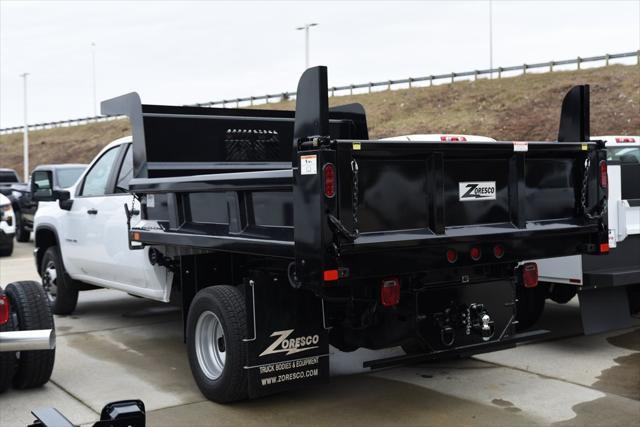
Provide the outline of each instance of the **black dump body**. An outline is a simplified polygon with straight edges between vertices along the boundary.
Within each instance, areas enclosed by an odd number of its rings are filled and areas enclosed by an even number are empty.
[[[366,117],[360,104],[328,109],[325,68],[308,69],[299,83],[296,112],[286,111],[142,105],[135,92],[103,103],[103,113],[128,115],[132,121],[135,173],[129,189],[144,199],[153,194],[153,203],[143,203],[145,221],[136,228],[138,239],[146,244],[180,246],[296,260],[296,278],[304,288],[323,286],[323,271],[340,268],[340,279],[425,271],[449,267],[445,254],[448,248],[466,255],[472,245],[480,243],[484,258],[477,262],[463,255],[455,266],[490,264],[498,261],[491,256],[491,247],[498,242],[506,250],[502,262],[600,251],[604,218],[589,219],[581,203],[586,158],[593,164],[606,157],[604,151],[593,142],[468,142],[464,143],[384,141],[368,140]],[[588,122],[584,124],[584,87],[576,87],[565,99],[559,140],[588,140]],[[595,211],[607,192],[598,186],[597,167],[591,167],[586,176],[586,209]],[[462,200],[462,186],[490,183],[493,192],[488,199]],[[335,165],[336,196],[324,197],[322,166],[330,162]],[[301,174],[300,157],[312,160],[313,173]]]
[[[424,356],[477,353],[497,346],[512,345],[518,338],[516,305],[525,281],[517,266],[522,260],[607,251],[607,225],[602,210],[608,192],[600,184],[599,164],[607,158],[602,146],[589,141],[588,86],[573,87],[564,100],[558,142],[428,142],[369,140],[364,109],[356,104],[328,109],[326,67],[307,69],[298,84],[296,112],[143,105],[135,92],[102,103],[102,113],[131,117],[135,175],[129,189],[141,202],[142,220],[130,228],[130,240],[154,247],[153,260],[176,272],[173,290],[181,295],[185,318],[197,293],[212,285],[242,286],[248,320],[242,343],[246,346],[249,395],[256,396],[328,378],[329,343],[342,350],[413,345]],[[376,367],[396,360],[368,363]]]

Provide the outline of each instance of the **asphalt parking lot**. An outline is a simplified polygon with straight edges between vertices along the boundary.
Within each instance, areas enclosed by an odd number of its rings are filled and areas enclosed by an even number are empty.
[[[328,424],[335,425],[395,424],[410,425],[580,425],[640,426],[640,322],[632,329],[586,337],[581,335],[579,309],[575,300],[564,306],[549,303],[539,327],[553,330],[552,336],[542,342],[478,356],[471,359],[425,364],[368,372],[361,369],[362,361],[382,357],[381,353],[363,351],[347,354],[336,352],[331,359],[333,377],[330,384],[257,400],[227,405],[215,404],[204,399],[192,379],[181,335],[180,314],[171,307],[109,290],[81,292],[77,311],[71,316],[56,316],[57,344],[56,363],[51,381],[41,389],[23,391],[11,390],[0,396],[0,426],[24,425],[31,422],[30,409],[43,406],[55,406],[75,423],[86,424],[97,419],[103,405],[112,400],[138,398],[146,402],[148,425],[272,425]],[[38,280],[31,253],[33,244],[17,244],[13,257],[0,259],[0,286],[17,280]],[[391,354],[398,351],[393,349],[383,353]]]

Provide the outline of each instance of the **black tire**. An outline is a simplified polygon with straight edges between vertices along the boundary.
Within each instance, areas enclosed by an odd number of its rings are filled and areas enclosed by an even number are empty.
[[[20,212],[16,211],[15,213],[16,225],[16,233],[15,237],[18,242],[28,242],[30,239],[30,231],[25,229],[22,219],[22,216]]]
[[[71,314],[75,309],[77,305],[78,295],[78,285],[66,272],[57,246],[51,246],[45,252],[43,256],[40,268],[40,274],[45,292],[51,305],[51,309],[54,314],[62,315]],[[52,278],[51,268],[53,268],[55,273],[55,279]]]
[[[417,339],[413,339],[402,344],[402,349],[407,355],[420,354],[427,352],[427,347],[422,342]]]
[[[6,257],[11,256],[13,252],[14,246],[13,240],[12,239],[9,243],[4,246],[0,247],[0,256]]]
[[[194,298],[189,309],[187,324],[187,350],[192,373],[201,392],[207,399],[220,403],[224,403],[247,399],[248,395],[248,381],[246,371],[244,367],[246,360],[246,347],[242,340],[246,337],[247,317],[244,298],[239,289],[231,286],[212,286],[199,291]],[[206,375],[199,361],[196,346],[196,326],[202,314],[213,313],[222,326],[224,336],[222,344],[225,354],[224,366],[216,379]]]
[[[553,283],[542,283],[549,288],[548,298],[555,302],[559,304],[565,304],[572,300],[576,295],[578,290],[578,286],[574,285],[561,284]]]
[[[10,300],[12,309],[17,315],[18,322],[17,329],[22,330],[54,329],[54,321],[46,295],[38,282],[30,281],[22,281],[9,284],[6,288],[6,293]],[[17,369],[13,379],[13,386],[18,389],[26,389],[40,386],[49,381],[53,369],[55,358],[55,349],[50,350],[41,350],[23,351],[19,353]]]
[[[523,331],[531,327],[539,320],[543,313],[548,291],[545,285],[541,283],[533,288],[526,288],[521,285],[519,285],[516,292],[518,301],[516,305],[516,319],[518,323],[515,328],[517,332]]]
[[[10,386],[13,379],[16,367],[16,352],[0,352],[0,393],[6,391]],[[11,316],[8,322],[0,326],[0,332],[6,332],[15,331]]]

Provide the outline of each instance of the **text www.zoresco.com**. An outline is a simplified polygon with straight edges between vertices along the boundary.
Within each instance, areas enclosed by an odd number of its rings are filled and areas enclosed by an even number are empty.
[[[280,383],[300,379],[305,378],[314,377],[318,375],[318,369],[313,369],[311,370],[303,371],[291,373],[283,374],[277,376],[265,378],[262,379],[262,385],[268,385]]]

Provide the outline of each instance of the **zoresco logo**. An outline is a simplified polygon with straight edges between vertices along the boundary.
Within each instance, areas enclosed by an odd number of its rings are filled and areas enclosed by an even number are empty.
[[[489,182],[459,182],[459,201],[471,201],[492,200],[496,200],[496,184],[494,180]]]
[[[288,338],[294,332],[293,328],[292,330],[276,331],[269,336],[278,338],[264,351],[259,356],[263,356],[278,353],[285,353],[289,355],[308,350],[318,348],[319,335],[312,335],[294,338]]]

